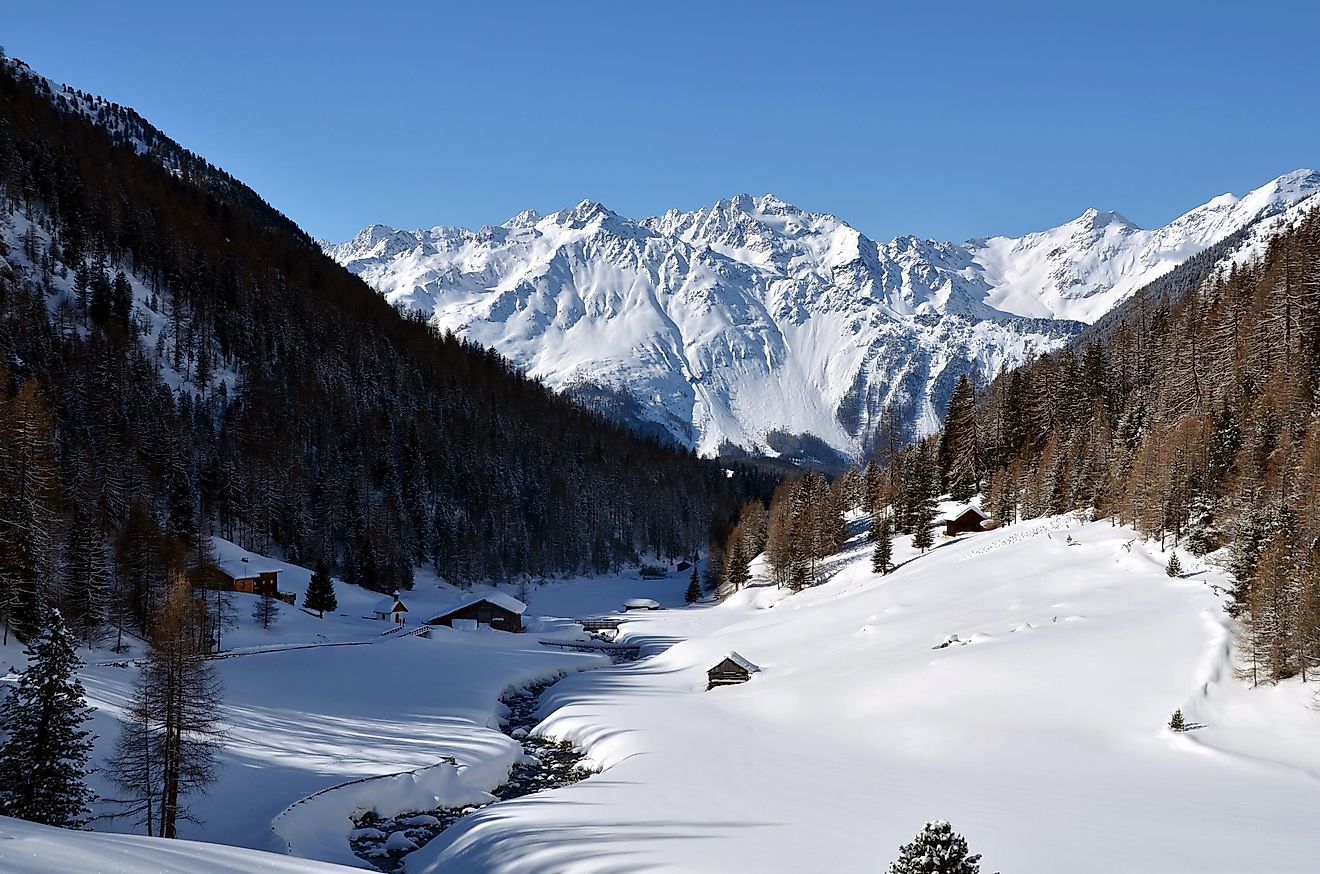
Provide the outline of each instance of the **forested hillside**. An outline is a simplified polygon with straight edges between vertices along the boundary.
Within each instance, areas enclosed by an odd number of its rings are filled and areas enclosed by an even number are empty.
[[[886,541],[890,530],[914,535],[914,546],[929,547],[935,500],[941,493],[963,502],[981,492],[985,509],[1000,523],[1087,509],[1158,539],[1162,547],[1202,555],[1217,551],[1236,581],[1227,608],[1242,620],[1244,657],[1251,682],[1313,677],[1320,669],[1320,375],[1320,211],[1310,211],[1272,239],[1260,259],[1224,258],[1238,238],[1197,257],[1139,292],[1069,347],[1002,375],[980,392],[965,378],[954,391],[942,431],[908,447],[891,446],[862,471],[850,471],[829,486],[815,474],[780,486],[769,506],[750,502],[725,542],[724,574],[735,587],[746,581],[750,559],[764,548],[779,582],[798,588],[815,582],[817,562],[837,551],[843,540],[842,511],[865,507],[878,521],[872,530]],[[874,559],[877,573],[888,570],[887,547]]]
[[[1202,258],[1134,297],[1108,319],[1104,331],[1084,339],[1086,345],[1047,355],[994,381],[974,404],[968,392],[937,439],[899,455],[885,478],[903,506],[904,474],[928,460],[941,488],[965,495],[984,487],[988,511],[1002,522],[1084,508],[1133,526],[1167,546],[1204,554],[1221,549],[1237,582],[1228,609],[1243,620],[1243,652],[1253,682],[1315,675],[1320,655],[1320,393],[1320,212],[1312,211],[1273,239],[1261,259],[1214,269]]]
[[[19,62],[0,62],[0,615],[21,633],[31,629],[42,604],[57,604],[89,636],[111,621],[146,622],[167,580],[206,561],[206,535],[219,534],[253,550],[308,564],[325,558],[346,578],[380,589],[410,585],[414,566],[428,564],[453,582],[608,569],[651,552],[664,558],[693,555],[719,524],[765,484],[635,435],[565,401],[494,355],[402,314],[320,252],[302,231],[236,180],[178,146],[131,111],[73,91],[54,89]]]

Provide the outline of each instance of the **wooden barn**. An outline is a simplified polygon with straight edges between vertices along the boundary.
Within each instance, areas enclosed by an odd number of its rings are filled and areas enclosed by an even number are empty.
[[[453,627],[455,620],[475,621],[479,625],[486,625],[493,629],[511,632],[520,632],[522,628],[521,617],[527,606],[511,596],[496,592],[481,595],[475,595],[444,612],[433,617],[426,622],[430,625],[443,625]]]
[[[392,595],[377,602],[373,610],[374,618],[401,625],[405,623],[408,609],[401,599],[397,590]]]
[[[753,673],[759,672],[760,668],[735,652],[730,652],[723,660],[708,670],[708,682],[707,691],[718,686],[722,686],[740,684],[748,681]]]
[[[296,603],[296,595],[292,593],[284,593],[279,590],[278,584],[279,570],[271,566],[262,565],[251,561],[246,557],[219,562],[215,573],[208,575],[208,588],[273,597],[291,605]]]
[[[988,521],[988,517],[975,507],[969,507],[960,513],[945,520],[945,535],[950,537],[965,533],[981,532],[985,529],[984,524]]]

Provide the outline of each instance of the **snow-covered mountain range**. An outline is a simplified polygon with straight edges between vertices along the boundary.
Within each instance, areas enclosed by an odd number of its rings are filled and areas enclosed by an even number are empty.
[[[707,454],[744,451],[828,462],[865,453],[887,415],[901,429],[919,433],[935,428],[953,387],[964,372],[984,378],[1060,345],[1146,283],[1241,228],[1281,214],[1305,200],[1320,205],[1320,172],[1299,169],[1241,196],[1222,194],[1160,228],[1142,229],[1117,213],[1091,209],[1065,225],[1016,238],[999,236],[954,244],[906,236],[878,244],[835,216],[806,212],[771,196],[740,195],[697,210],[632,221],[591,200],[546,216],[524,211],[499,227],[405,231],[374,224],[343,244],[323,244],[329,254],[397,304],[426,313],[436,324],[496,349],[538,378],[643,429],[657,431]]]

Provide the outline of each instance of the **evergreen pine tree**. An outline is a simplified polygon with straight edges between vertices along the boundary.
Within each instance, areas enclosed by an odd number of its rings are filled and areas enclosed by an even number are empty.
[[[109,301],[111,314],[119,324],[127,328],[132,306],[132,288],[123,270],[116,272],[112,283]]]
[[[1185,721],[1180,709],[1176,709],[1173,714],[1169,722],[1168,726],[1172,731],[1181,732],[1186,730]]]
[[[29,661],[0,708],[0,726],[8,738],[0,749],[0,814],[53,826],[80,827],[93,795],[83,781],[90,772],[88,760],[92,747],[91,733],[82,726],[91,717],[77,673],[83,664],[76,651],[76,641],[63,622],[58,610],[51,610],[49,624],[32,639],[25,651]]]
[[[979,874],[981,857],[978,853],[969,855],[967,842],[963,836],[953,831],[951,825],[943,820],[927,823],[911,842],[900,847],[899,858],[888,867],[888,874]]]
[[[1184,542],[1189,551],[1196,555],[1204,555],[1218,548],[1221,541],[1221,534],[1216,525],[1213,503],[1202,494],[1198,494],[1192,499]]]
[[[722,580],[722,572],[724,564],[722,551],[716,543],[712,542],[709,550],[706,569],[703,579],[703,588],[706,593],[713,595],[718,593]]]
[[[305,595],[304,608],[317,610],[319,616],[323,617],[325,610],[333,611],[337,610],[337,600],[332,580],[324,560],[318,560],[315,570],[310,579]]]
[[[691,574],[688,586],[685,595],[685,602],[690,604],[698,601],[701,596],[701,590],[699,574],[694,564]]]
[[[980,464],[975,404],[975,393],[968,376],[962,375],[950,399],[938,449],[941,480],[947,487],[953,500],[963,502],[968,500],[977,492]]]
[[[878,574],[886,574],[892,569],[892,535],[891,522],[887,516],[882,516],[877,523],[872,526],[875,543],[872,559],[872,571]]]
[[[934,503],[928,496],[923,496],[922,500],[913,506],[913,519],[914,529],[912,545],[923,552],[931,548],[934,542],[932,528],[934,517]]]
[[[106,625],[110,617],[110,603],[114,586],[112,559],[107,546],[91,520],[82,511],[74,513],[74,524],[70,527],[64,569],[64,605],[68,614],[68,624],[87,646],[94,646],[103,638]]]
[[[1245,611],[1249,598],[1251,581],[1255,574],[1261,551],[1266,539],[1266,532],[1263,514],[1259,510],[1247,509],[1239,520],[1227,569],[1234,579],[1234,584],[1225,607],[1230,616],[1238,617]]]
[[[750,579],[750,572],[749,568],[750,560],[746,555],[740,538],[735,538],[735,541],[728,555],[728,566],[726,574],[726,579],[733,587],[735,591],[744,587]]]
[[[1181,575],[1182,571],[1182,567],[1176,551],[1171,551],[1170,556],[1166,564],[1165,571],[1169,577],[1177,577]]]

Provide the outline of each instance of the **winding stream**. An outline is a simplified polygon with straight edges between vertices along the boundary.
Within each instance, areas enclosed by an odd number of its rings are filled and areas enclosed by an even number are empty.
[[[556,677],[507,694],[500,699],[509,708],[509,715],[500,727],[503,732],[521,744],[525,756],[513,766],[506,782],[491,791],[496,800],[487,804],[407,812],[383,818],[370,810],[356,820],[348,841],[355,855],[384,872],[397,872],[406,856],[428,843],[466,816],[490,804],[576,783],[598,772],[580,765],[585,757],[569,743],[532,735],[543,694],[563,677]],[[615,664],[637,660],[636,650],[617,650],[608,652]]]

